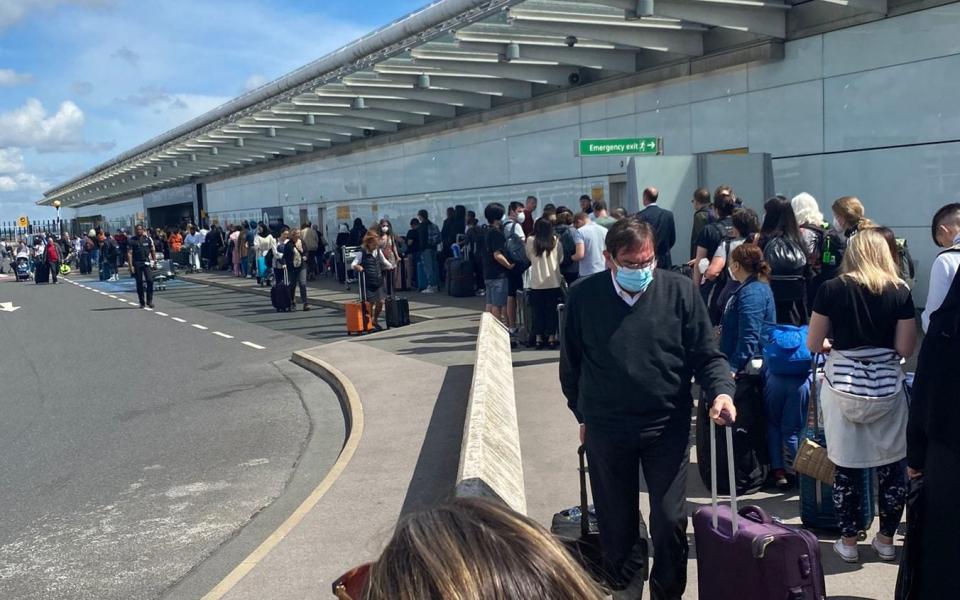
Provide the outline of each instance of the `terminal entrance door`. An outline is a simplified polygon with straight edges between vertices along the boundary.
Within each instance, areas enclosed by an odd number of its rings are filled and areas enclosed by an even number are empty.
[[[676,242],[672,251],[672,258],[675,265],[689,260],[690,238],[693,221],[692,195],[697,188],[704,187],[712,191],[719,185],[730,185],[745,207],[753,208],[761,215],[764,201],[775,194],[770,154],[701,154],[697,155],[634,157],[628,161],[626,176],[626,194],[624,207],[629,215],[640,211],[643,188],[651,186],[659,189],[658,205],[673,212],[676,229]],[[615,194],[611,183],[611,198]]]
[[[626,181],[620,180],[618,181],[611,177],[609,184],[609,198],[608,207],[611,212],[615,209],[620,208],[627,209],[627,185]]]

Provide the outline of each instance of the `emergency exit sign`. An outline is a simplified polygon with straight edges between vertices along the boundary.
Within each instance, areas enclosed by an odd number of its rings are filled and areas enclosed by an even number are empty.
[[[640,138],[587,139],[578,140],[577,156],[604,156],[627,155],[658,155],[662,153],[662,139],[655,137],[644,137]]]

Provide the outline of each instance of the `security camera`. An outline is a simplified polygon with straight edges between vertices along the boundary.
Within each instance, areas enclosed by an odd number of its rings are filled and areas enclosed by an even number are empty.
[[[363,132],[364,137],[368,137],[367,138],[371,137],[375,134],[374,130],[370,129],[364,129]]]
[[[574,47],[578,42],[579,41],[577,37],[570,35],[572,36],[567,36],[565,39],[565,44],[569,47]]]
[[[576,86],[580,84],[582,80],[580,73],[575,72],[568,75],[568,81],[571,86]]]

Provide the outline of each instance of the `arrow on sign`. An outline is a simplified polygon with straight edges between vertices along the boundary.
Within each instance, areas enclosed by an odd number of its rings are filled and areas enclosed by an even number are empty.
[[[13,306],[12,302],[5,302],[0,304],[0,312],[13,312],[19,309],[21,307]]]

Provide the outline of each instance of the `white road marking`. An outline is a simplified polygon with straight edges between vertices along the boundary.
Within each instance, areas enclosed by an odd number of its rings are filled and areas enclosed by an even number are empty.
[[[191,324],[192,327],[202,330],[208,330],[208,328],[204,326],[197,324]]]
[[[109,295],[109,297],[113,299],[117,299],[118,297],[115,295]]]
[[[255,349],[261,350],[265,350],[265,347],[258,345],[248,341],[243,341],[242,344]]]
[[[126,302],[130,305],[134,306],[138,306],[140,305],[136,302],[130,301]]]
[[[223,333],[218,331],[214,331],[213,334],[226,339],[234,339],[234,336]]]
[[[186,320],[176,317],[171,317],[171,319],[177,322],[182,323],[186,323]]]
[[[159,315],[158,316],[166,317],[170,316],[168,314],[163,312],[157,311],[155,314]]]
[[[151,311],[155,310],[149,307],[144,307],[145,310],[153,312]]]

